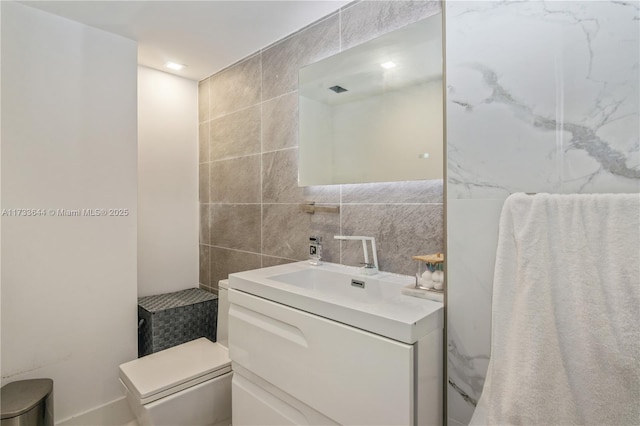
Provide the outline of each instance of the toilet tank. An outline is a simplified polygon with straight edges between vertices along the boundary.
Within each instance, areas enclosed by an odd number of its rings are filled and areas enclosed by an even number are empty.
[[[228,314],[229,310],[228,289],[228,280],[219,280],[218,303],[217,332],[217,337],[216,341],[221,345],[228,349]]]

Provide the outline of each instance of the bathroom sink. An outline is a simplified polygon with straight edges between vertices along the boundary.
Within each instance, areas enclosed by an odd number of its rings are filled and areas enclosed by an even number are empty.
[[[306,262],[294,263],[230,274],[229,281],[229,288],[247,293],[336,321],[402,342],[412,344],[432,331],[443,327],[443,304],[438,301],[417,298],[401,294],[401,289],[406,285],[413,282],[413,277],[382,272],[371,276],[360,274],[360,268],[328,263],[316,267]]]
[[[309,290],[325,298],[349,301],[354,303],[369,304],[378,303],[385,299],[389,299],[396,295],[398,289],[391,285],[385,285],[383,281],[372,276],[357,275],[357,271],[338,271],[334,270],[337,265],[325,265],[326,267],[305,267],[300,270],[270,276],[269,278],[278,282]]]

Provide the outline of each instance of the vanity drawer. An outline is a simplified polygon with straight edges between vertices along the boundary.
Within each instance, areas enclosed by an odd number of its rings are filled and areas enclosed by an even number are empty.
[[[238,371],[234,371],[232,388],[233,414],[233,426],[338,426],[338,424],[273,386],[268,384],[260,378],[236,365]]]
[[[413,346],[395,341],[314,315],[232,289],[229,293],[229,351],[231,360],[340,424],[395,425],[410,424],[414,423],[413,388]]]

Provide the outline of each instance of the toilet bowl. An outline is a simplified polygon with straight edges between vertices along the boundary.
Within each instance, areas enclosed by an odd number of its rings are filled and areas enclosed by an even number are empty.
[[[232,371],[227,347],[228,317],[228,283],[226,279],[219,282],[218,316],[217,321],[217,342],[212,342],[205,338],[201,338],[122,364],[119,375],[128,402],[140,426],[178,425],[219,426],[231,424],[231,389]]]

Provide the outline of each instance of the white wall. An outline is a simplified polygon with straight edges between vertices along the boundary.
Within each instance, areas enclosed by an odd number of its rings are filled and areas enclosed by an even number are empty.
[[[58,421],[122,397],[118,381],[118,364],[136,358],[136,196],[137,189],[136,162],[136,42],[15,3],[2,1],[2,10],[2,209],[128,209],[128,215],[121,217],[61,217],[51,215],[36,217],[2,217],[1,349],[2,359],[2,384],[26,378],[49,377],[54,380],[55,417]]]
[[[138,295],[143,296],[174,291],[198,286],[199,263],[198,234],[198,141],[197,82],[145,67],[138,67],[138,166],[139,174],[138,189]]]

